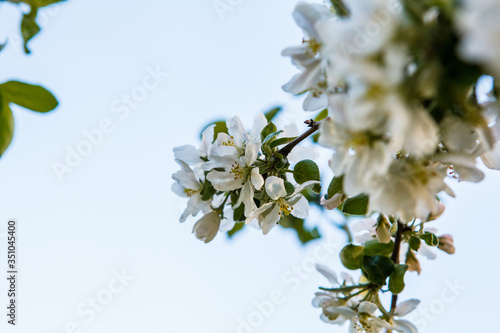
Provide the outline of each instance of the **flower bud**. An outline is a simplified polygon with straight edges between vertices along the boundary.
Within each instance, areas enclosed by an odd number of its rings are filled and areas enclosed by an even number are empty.
[[[438,248],[443,251],[449,254],[454,254],[455,252],[455,248],[453,242],[453,238],[451,235],[447,234],[439,237],[439,243]]]

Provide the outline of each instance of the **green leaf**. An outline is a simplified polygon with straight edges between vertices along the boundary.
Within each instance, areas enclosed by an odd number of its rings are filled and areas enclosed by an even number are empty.
[[[367,215],[369,197],[365,194],[360,194],[353,197],[349,198],[345,201],[343,206],[342,209],[343,212],[350,215]]]
[[[276,107],[272,109],[266,112],[265,111],[265,116],[268,122],[269,122],[283,109],[280,107]]]
[[[391,259],[385,256],[376,255],[374,256],[363,256],[363,266],[362,268],[366,275],[369,280],[373,283],[377,285],[384,285],[387,278],[394,272],[395,268],[394,264]]]
[[[39,8],[35,6],[31,6],[31,10],[28,14],[24,14],[22,19],[21,26],[21,31],[24,42],[24,47],[25,53],[29,54],[31,51],[28,49],[27,44],[35,35],[39,33],[40,28],[36,22],[36,18],[38,9]]]
[[[201,198],[203,201],[207,201],[211,199],[216,192],[215,188],[213,186],[210,181],[206,180],[204,184],[203,183],[203,188],[200,194],[201,194]]]
[[[364,243],[364,255],[369,256],[380,255],[385,256],[389,256],[392,254],[394,247],[394,242],[391,240],[388,244],[380,243],[377,239],[373,239]]]
[[[296,139],[298,137],[282,137],[284,138],[279,138],[273,141],[269,144],[270,148],[273,148],[278,146],[281,145],[289,143]]]
[[[409,241],[409,245],[412,250],[416,251],[420,248],[421,242],[420,238],[413,236],[411,236]]]
[[[214,130],[214,140],[216,139],[219,133],[228,133],[228,129],[226,123],[226,121],[222,120],[218,120],[220,121],[215,121],[211,123],[204,127],[200,133],[200,138],[205,130],[210,126],[213,125],[215,125]]]
[[[233,215],[233,219],[236,223],[237,222],[245,221],[244,208],[245,207],[243,203],[236,209],[234,209]]]
[[[264,141],[270,134],[277,132],[277,127],[271,122],[269,122],[264,128],[261,133],[261,139],[264,143]]]
[[[3,100],[0,94],[0,156],[2,156],[12,141],[14,129],[14,120],[12,112],[8,104]]]
[[[318,122],[327,118],[328,116],[328,109],[325,109],[323,110],[318,114],[314,120],[317,122]]]
[[[434,247],[439,245],[439,240],[437,236],[432,233],[428,232],[424,232],[426,233],[419,235],[421,239],[423,239],[427,245],[432,246]]]
[[[0,84],[0,92],[5,102],[11,102],[31,110],[38,112],[47,112],[53,110],[58,104],[56,98],[46,89],[38,85],[33,85],[17,81],[11,81]]]
[[[401,293],[404,289],[405,285],[404,280],[404,276],[408,268],[408,266],[407,265],[397,264],[394,271],[390,276],[389,281],[389,289],[393,294],[397,294]]]
[[[286,228],[293,229],[296,233],[299,240],[303,245],[313,240],[318,239],[321,237],[317,228],[313,228],[312,230],[307,229],[304,224],[304,220],[296,217],[292,215],[288,215],[281,219],[279,223],[281,227]]]
[[[276,137],[281,133],[284,131],[281,130],[271,133],[268,135],[266,137],[263,141],[262,143],[263,145],[267,144],[272,141],[273,141],[275,137]]]
[[[320,180],[320,176],[319,169],[317,165],[314,161],[306,159],[299,162],[295,165],[294,169],[293,176],[295,180],[299,185],[307,181],[313,180],[318,181]],[[321,188],[320,184],[316,184],[312,190],[317,193],[321,192]]]
[[[230,238],[232,238],[236,233],[240,231],[245,227],[245,223],[243,222],[238,222],[240,223],[236,223],[232,229],[227,232],[227,236]]]
[[[64,1],[66,0],[31,0],[37,5],[35,6],[42,7],[47,6],[52,4]]]
[[[357,246],[350,244],[341,249],[340,258],[344,266],[348,269],[353,270],[357,270],[363,266],[363,256],[364,246]]]
[[[331,199],[335,194],[344,192],[343,191],[343,181],[344,177],[343,175],[336,177],[335,176],[332,180],[329,185],[327,192],[328,199]]]
[[[287,194],[288,195],[292,195],[295,190],[295,188],[293,184],[287,181],[284,182],[284,183]]]
[[[0,51],[2,51],[7,44],[7,40],[5,43],[1,44],[0,45]]]

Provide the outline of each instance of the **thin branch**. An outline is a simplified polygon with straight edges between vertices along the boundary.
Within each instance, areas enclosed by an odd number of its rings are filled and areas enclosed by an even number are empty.
[[[400,251],[403,233],[407,230],[406,225],[405,225],[398,221],[398,229],[396,233],[394,248],[391,258],[395,265],[400,263]],[[392,314],[394,314],[396,308],[398,296],[397,294],[393,294],[392,296],[390,312]]]
[[[294,140],[282,148],[277,152],[281,154],[281,155],[286,156],[290,153],[295,146],[304,140],[308,137],[316,132],[319,128],[320,122],[317,122],[312,119],[304,121],[310,128],[305,132]]]

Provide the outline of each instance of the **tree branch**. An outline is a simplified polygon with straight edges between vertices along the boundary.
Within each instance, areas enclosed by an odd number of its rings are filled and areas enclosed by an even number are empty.
[[[320,123],[321,122],[317,122],[312,119],[304,121],[311,128],[305,132],[294,140],[279,150],[280,151],[277,152],[286,157],[292,150],[295,146],[317,131],[319,129]]]
[[[391,258],[395,265],[400,263],[400,251],[403,233],[406,231],[406,225],[398,221],[398,229],[396,233],[394,248]],[[396,308],[398,296],[397,294],[393,294],[392,296],[390,312],[393,315]]]

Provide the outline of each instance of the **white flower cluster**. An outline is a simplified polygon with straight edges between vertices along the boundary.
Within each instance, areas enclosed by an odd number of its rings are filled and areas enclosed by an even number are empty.
[[[201,147],[198,149],[190,144],[174,148],[175,159],[182,169],[173,175],[174,182],[172,190],[180,196],[189,198],[186,209],[179,220],[183,222],[190,216],[195,216],[201,211],[205,214],[194,226],[193,231],[198,238],[208,243],[216,236],[217,232],[230,230],[237,221],[244,221],[248,224],[255,220],[265,235],[275,226],[282,217],[291,214],[299,218],[306,218],[308,214],[309,204],[301,192],[316,185],[319,181],[306,181],[299,185],[288,182],[284,170],[288,165],[286,158],[278,159],[272,158],[277,151],[278,144],[271,146],[267,145],[277,138],[281,131],[270,133],[269,138],[263,138],[262,133],[270,125],[263,114],[259,114],[254,123],[251,131],[247,132],[237,115],[226,122],[227,132],[221,132],[214,138],[214,125],[210,126],[203,132]],[[263,154],[261,148],[264,143],[269,155]]]
[[[285,49],[283,55],[291,57],[293,64],[301,71],[283,87],[285,91],[295,94],[308,93],[303,105],[306,112],[327,108],[329,117],[321,123],[319,143],[333,150],[330,166],[336,176],[343,176],[343,192],[347,197],[364,193],[369,196],[369,211],[377,211],[404,221],[420,218],[425,221],[440,210],[437,194],[443,191],[453,197],[453,193],[444,180],[448,176],[461,180],[479,182],[485,175],[476,167],[476,160],[479,156],[489,168],[500,169],[500,122],[494,105],[477,105],[473,89],[467,93],[471,100],[458,99],[464,103],[443,106],[433,78],[433,70],[422,65],[421,52],[414,52],[413,39],[401,35],[411,23],[402,5],[397,0],[351,0],[346,3],[346,11],[342,13],[332,7],[316,4],[298,3],[293,16],[306,35],[302,45]],[[433,29],[438,24],[431,11],[422,17],[420,30]],[[327,208],[334,208],[335,204],[329,203]],[[342,202],[335,197],[336,204]]]
[[[356,284],[351,276],[345,273],[341,274],[342,280],[340,284],[336,273],[325,266],[318,264],[316,266],[318,271],[326,277],[331,284],[333,288],[323,288],[324,290],[316,293],[315,297],[312,302],[313,306],[322,309],[321,320],[329,324],[342,325],[349,320],[350,324],[349,332],[352,333],[364,332],[369,333],[376,333],[387,330],[409,333],[417,333],[416,327],[408,321],[401,318],[415,309],[421,301],[414,299],[408,300],[403,302],[398,305],[394,312],[394,316],[400,318],[387,320],[388,318],[381,319],[384,314],[376,316],[380,309],[377,304],[379,301],[377,291],[372,293],[368,287],[367,280],[362,277],[360,283]]]

